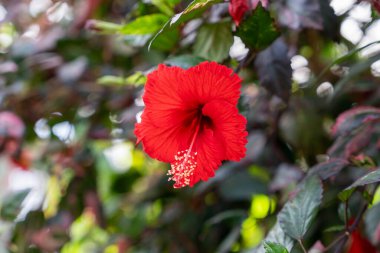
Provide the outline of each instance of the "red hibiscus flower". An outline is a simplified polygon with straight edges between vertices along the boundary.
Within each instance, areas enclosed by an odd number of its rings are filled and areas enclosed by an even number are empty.
[[[200,180],[206,180],[214,175],[214,171],[220,166],[223,160],[229,160],[238,161],[245,156],[245,149],[247,133],[245,129],[246,119],[240,115],[236,107],[240,94],[240,86],[241,80],[231,69],[213,62],[204,62],[187,70],[176,67],[169,67],[159,64],[158,69],[149,74],[143,98],[146,107],[141,117],[141,123],[136,123],[135,132],[138,142],[142,142],[145,152],[152,157],[161,161],[171,163],[171,168],[168,173],[169,179],[175,181],[174,188],[183,187],[187,185],[192,186]]]

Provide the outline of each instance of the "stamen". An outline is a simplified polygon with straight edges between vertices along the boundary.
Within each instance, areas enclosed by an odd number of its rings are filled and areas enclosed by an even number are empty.
[[[171,168],[166,175],[172,176],[167,180],[169,181],[171,180],[175,181],[174,188],[180,188],[186,186],[190,184],[190,179],[194,172],[197,166],[196,157],[198,153],[192,151],[193,147],[200,128],[201,120],[199,120],[189,148],[183,151],[179,151],[175,156],[175,161],[171,164]]]

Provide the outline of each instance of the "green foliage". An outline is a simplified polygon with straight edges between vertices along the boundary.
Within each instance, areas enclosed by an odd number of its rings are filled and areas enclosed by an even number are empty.
[[[196,65],[204,61],[205,61],[205,59],[192,55],[180,55],[182,56],[171,57],[166,60],[165,63],[166,64],[173,66],[177,66],[186,69]]]
[[[103,85],[113,85],[117,86],[132,85],[136,85],[136,86],[145,84],[146,80],[146,76],[142,73],[140,72],[136,72],[136,73],[126,78],[124,78],[116,76],[103,76],[97,80],[97,83]]]
[[[295,198],[287,202],[279,214],[278,217],[280,224],[285,233],[297,240],[301,240],[306,233],[309,229],[318,211],[318,208],[321,203],[323,191],[320,180],[316,177],[310,177],[306,178],[300,190],[297,194]]]
[[[174,15],[162,28],[154,37],[149,46],[149,48],[152,44],[161,34],[170,29],[176,29],[177,26],[182,24],[185,22],[195,18],[202,14],[208,8],[212,5],[221,2],[221,0],[194,0],[188,5],[186,9],[179,13]]]
[[[283,246],[279,244],[270,242],[264,242],[264,247],[266,251],[265,253],[288,253],[288,250]]]
[[[355,189],[356,188],[360,186],[364,186],[370,184],[377,183],[375,182],[380,182],[380,169],[377,169],[363,176],[357,180],[343,191],[340,193],[339,194],[339,198],[343,200],[347,200],[351,195]]]
[[[8,194],[2,201],[2,203],[0,211],[0,215],[1,219],[8,221],[12,221],[16,219],[21,209],[21,206],[23,202],[27,196],[30,191],[30,189],[26,189],[18,192]]]
[[[246,45],[255,51],[261,50],[269,46],[280,34],[274,25],[274,22],[270,15],[269,11],[265,10],[259,2],[258,7],[254,10],[251,15],[240,24],[237,29],[236,35],[239,36]]]
[[[138,18],[130,22],[125,25],[120,29],[120,33],[127,35],[140,35],[153,34],[160,30],[163,25],[168,21],[168,17],[166,15],[162,14],[153,14],[149,15],[146,15]]]
[[[221,62],[228,57],[229,48],[230,48],[233,42],[233,38],[230,27],[231,26],[229,22],[222,22],[220,23],[216,23],[204,25],[199,31],[197,37],[196,41],[194,45],[194,54],[205,59],[212,61]]]

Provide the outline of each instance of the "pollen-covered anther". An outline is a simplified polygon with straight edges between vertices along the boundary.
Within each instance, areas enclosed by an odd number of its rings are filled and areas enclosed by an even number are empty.
[[[175,155],[175,161],[171,164],[171,168],[168,172],[167,175],[172,176],[168,178],[169,182],[171,180],[175,181],[174,188],[178,188],[186,186],[190,184],[190,179],[193,174],[195,169],[196,169],[197,164],[196,160],[197,152],[192,152],[188,150],[184,150],[186,151],[181,151],[176,154],[178,155]]]

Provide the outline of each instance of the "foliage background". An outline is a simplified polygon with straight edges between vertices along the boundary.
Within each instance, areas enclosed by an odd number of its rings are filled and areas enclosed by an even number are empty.
[[[132,252],[287,252],[270,244],[266,250],[260,245],[264,241],[279,243],[292,252],[308,252],[376,252],[380,245],[380,193],[378,189],[380,153],[380,81],[379,18],[377,1],[344,1],[346,6],[338,1],[318,0],[279,0],[260,3],[254,10],[248,10],[243,20],[237,28],[227,11],[231,3],[215,0],[169,0],[123,1],[79,0],[63,1],[37,0],[3,1],[0,6],[0,149],[1,197],[0,252]],[[198,183],[194,188],[173,189],[165,174],[169,166],[150,159],[135,145],[134,124],[143,110],[142,95],[146,75],[161,62],[186,68],[205,60],[216,61],[235,69],[243,79],[240,111],[247,117],[249,133],[246,158],[237,163],[225,162],[210,181]],[[6,111],[10,111],[21,118],[23,123],[13,119]],[[12,133],[24,125],[24,135]]]

